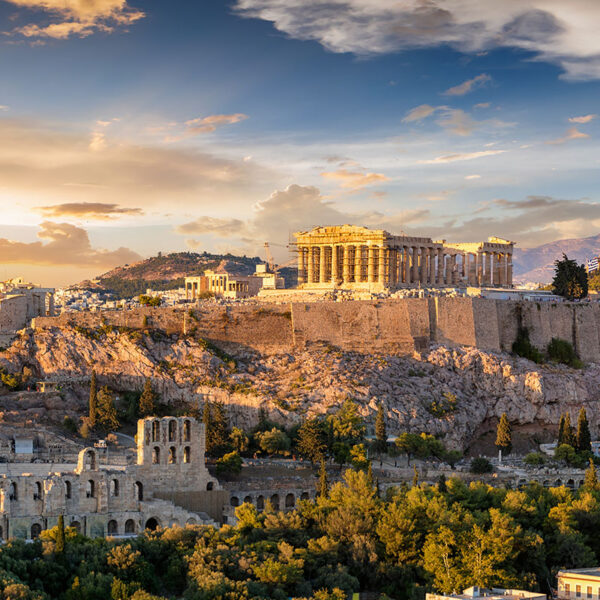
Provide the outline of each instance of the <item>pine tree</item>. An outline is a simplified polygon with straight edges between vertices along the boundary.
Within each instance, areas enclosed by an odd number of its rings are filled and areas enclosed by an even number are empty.
[[[329,489],[329,485],[327,473],[325,463],[326,462],[322,459],[320,463],[319,476],[318,487],[317,491],[319,496],[323,497],[327,497]]]
[[[65,536],[64,517],[62,514],[58,516],[57,531],[55,545],[55,552],[58,554],[63,554],[65,549]]]
[[[373,487],[374,483],[374,480],[372,466],[372,461],[369,461],[367,469],[367,480],[370,487]]]
[[[412,483],[413,487],[417,487],[419,483],[419,473],[417,469],[416,465],[413,465],[413,470],[414,472],[413,479]]]
[[[600,483],[598,480],[595,464],[593,458],[589,458],[589,466],[585,473],[584,484],[585,489],[589,491],[600,491]]]
[[[375,442],[376,451],[380,453],[385,453],[387,449],[387,434],[384,411],[382,403],[378,402],[377,410],[377,414],[375,423],[375,427],[376,443]]]
[[[155,394],[152,388],[151,380],[148,377],[145,381],[143,391],[139,399],[138,409],[138,413],[140,417],[146,417],[151,416],[155,414]]]
[[[298,439],[296,446],[299,452],[313,463],[322,460],[327,450],[322,426],[318,419],[312,418],[303,422],[298,431]]]
[[[580,452],[591,452],[591,437],[585,408],[582,407],[579,414],[576,437],[576,450]]]
[[[565,421],[565,415],[561,414],[558,431],[557,446],[557,447],[563,444],[564,443]]]
[[[221,455],[230,448],[229,441],[227,418],[222,403],[206,401],[203,410],[203,420],[205,427],[206,452],[212,456]]]
[[[443,473],[439,476],[438,481],[438,491],[442,493],[446,493],[447,491],[446,475]]]
[[[93,428],[96,424],[97,418],[97,382],[95,370],[92,370],[90,382],[89,407],[89,426]]]
[[[570,415],[568,411],[565,413],[565,417],[563,433],[563,444],[567,444],[575,448],[575,438],[571,424]]]
[[[497,435],[495,444],[506,456],[512,451],[512,433],[510,423],[507,417],[506,413],[502,413],[497,429]]]
[[[114,402],[114,396],[108,387],[104,386],[100,391],[98,395],[97,418],[97,424],[101,426],[106,432],[118,429],[120,425],[118,420],[117,411]]]

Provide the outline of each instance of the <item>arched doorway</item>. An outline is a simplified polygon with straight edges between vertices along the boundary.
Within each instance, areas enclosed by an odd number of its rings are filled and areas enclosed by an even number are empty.
[[[138,481],[139,482],[135,482],[134,489],[135,498],[139,501],[143,501],[143,485],[142,483]]]
[[[125,533],[128,534],[133,534],[136,532],[136,528],[135,521],[132,519],[128,519],[125,524]]]
[[[158,520],[156,518],[152,517],[146,521],[145,529],[152,530],[150,531],[155,531],[159,526]]]
[[[82,532],[81,531],[81,525],[79,521],[73,521],[70,523],[70,527],[73,527],[76,531],[78,533]]]
[[[309,500],[310,497],[308,492],[303,492],[301,495],[301,500]]]
[[[271,497],[270,501],[272,505],[272,506],[275,510],[279,510],[280,506],[280,502],[279,495],[274,493]]]
[[[107,525],[107,531],[108,535],[116,535],[118,532],[118,525],[116,520],[110,520]]]
[[[257,501],[256,505],[258,510],[263,510],[264,508],[264,497],[261,495],[259,495],[257,499]]]
[[[31,526],[31,539],[36,539],[40,536],[42,529],[41,525],[37,523],[36,523]]]
[[[295,497],[293,493],[289,493],[286,495],[285,502],[285,507],[288,508],[293,508],[295,505]]]

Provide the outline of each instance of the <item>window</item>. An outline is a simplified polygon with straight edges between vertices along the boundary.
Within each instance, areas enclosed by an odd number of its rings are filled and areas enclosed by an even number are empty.
[[[41,500],[42,498],[42,485],[40,482],[36,482],[34,488],[33,500]]]
[[[581,585],[576,585],[576,597],[581,597]]]
[[[18,488],[16,483],[12,482],[10,486],[9,493],[9,499],[13,501],[19,500],[18,499]]]
[[[184,463],[190,463],[191,461],[190,451],[190,447],[188,446],[187,445],[184,449],[183,460]]]
[[[118,532],[118,526],[117,521],[113,520],[110,520],[107,525],[107,531],[108,535],[116,535]]]
[[[119,482],[116,478],[111,481],[111,494],[114,498],[119,496]]]
[[[168,431],[168,435],[169,441],[176,441],[176,432],[177,422],[173,420],[172,420],[170,421],[169,422]]]
[[[143,486],[141,482],[136,482],[134,487],[134,491],[136,499],[139,501],[143,501]]]
[[[93,480],[89,480],[87,483],[86,493],[86,497],[89,498],[93,498],[95,495],[95,483]]]
[[[174,447],[170,447],[169,450],[169,464],[177,464],[176,448]]]
[[[586,592],[587,598],[589,598],[591,599],[593,595],[592,592],[592,587],[590,586],[588,586]]]
[[[189,420],[185,420],[187,421],[184,421],[183,432],[183,437],[185,442],[189,442],[191,437],[191,424]]]
[[[160,422],[157,420],[152,422],[152,442],[156,442],[160,441]]]
[[[127,534],[131,534],[135,533],[136,525],[135,527],[135,522],[131,519],[130,519],[126,521],[125,526],[125,533]]]
[[[67,481],[65,483],[65,498],[67,499],[71,499],[72,495],[72,489],[71,482]]]
[[[570,584],[568,583],[566,583],[564,587],[565,593],[568,595],[570,595]]]
[[[152,459],[152,464],[160,464],[160,449],[159,447],[155,447],[153,448]]]

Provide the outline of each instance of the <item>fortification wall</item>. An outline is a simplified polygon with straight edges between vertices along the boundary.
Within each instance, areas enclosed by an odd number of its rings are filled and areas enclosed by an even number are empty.
[[[475,346],[487,351],[510,351],[520,325],[528,328],[531,342],[542,351],[554,337],[566,340],[573,344],[583,361],[600,363],[600,306],[596,304],[518,302],[475,298],[432,297],[423,299],[414,298],[373,301],[317,302],[299,302],[278,305],[268,304],[221,305],[203,304],[195,308],[146,308],[127,311],[112,311],[93,313],[65,313],[58,317],[38,317],[31,323],[35,328],[58,327],[69,325],[92,328],[108,325],[138,329],[146,327],[160,328],[167,332],[192,334],[226,346],[230,344],[251,348],[264,352],[287,352],[310,343],[327,343],[347,350],[367,352],[380,351],[407,353],[424,348],[431,341],[451,346]]]

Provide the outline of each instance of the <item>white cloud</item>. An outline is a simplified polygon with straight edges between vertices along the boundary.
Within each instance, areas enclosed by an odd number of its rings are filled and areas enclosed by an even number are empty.
[[[457,96],[461,96],[466,94],[478,88],[483,86],[492,79],[490,76],[484,73],[479,75],[456,86],[450,88],[444,92],[444,95]]]
[[[481,175],[475,174],[471,174],[473,175],[468,175],[464,177],[466,181],[467,180],[473,180],[481,178]]]
[[[560,145],[565,143],[571,140],[582,139],[590,138],[590,135],[579,131],[576,127],[572,127],[567,130],[564,136],[556,139],[546,141],[546,144],[553,145]]]
[[[241,112],[234,114],[223,114],[213,115],[191,119],[184,123],[185,128],[181,134],[169,136],[164,140],[170,142],[179,141],[186,138],[213,132],[225,125],[234,124],[245,120],[249,117]]]
[[[569,122],[574,123],[581,124],[585,124],[590,122],[598,116],[597,114],[589,114],[584,116],[572,117],[568,119]]]
[[[500,154],[507,152],[504,150],[488,150],[486,151],[481,151],[469,153],[458,153],[439,156],[433,159],[418,161],[418,164],[437,164],[471,160]]]
[[[537,59],[557,64],[565,71],[564,77],[573,80],[600,79],[600,38],[597,34],[597,25],[600,20],[600,2],[588,0],[505,0],[498,2],[475,0],[404,0],[397,2],[386,0],[277,0],[237,0],[235,8],[240,15],[272,22],[275,28],[296,39],[315,40],[332,52],[350,52],[360,55],[384,54],[410,49],[450,45],[463,52],[478,54],[497,47],[519,48],[533,53]]]
[[[440,107],[434,107],[427,104],[423,104],[412,109],[408,112],[402,120],[404,122],[411,122],[420,121],[428,117],[434,113]]]
[[[322,172],[321,176],[327,179],[337,182],[343,188],[354,190],[362,189],[366,186],[389,181],[388,177],[380,173],[360,172],[353,172],[346,169],[341,169],[331,172]]]

